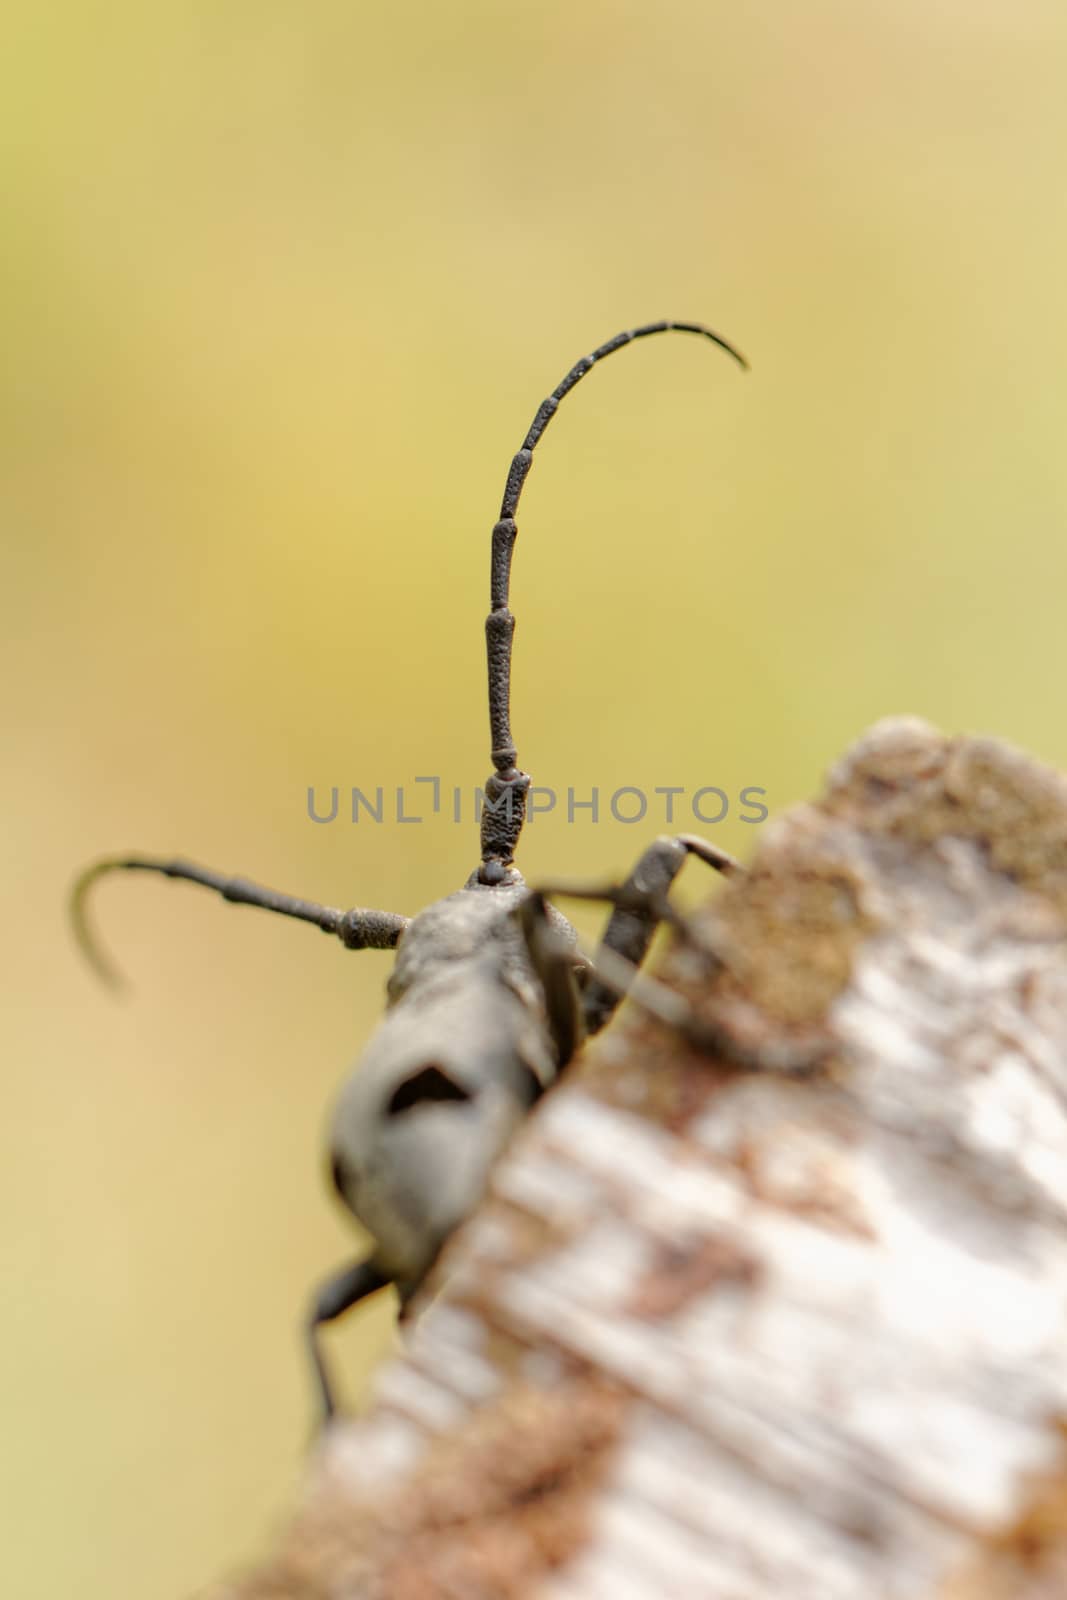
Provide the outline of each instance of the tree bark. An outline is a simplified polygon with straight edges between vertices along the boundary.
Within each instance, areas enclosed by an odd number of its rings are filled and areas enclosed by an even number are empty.
[[[323,1440],[291,1528],[270,1564],[218,1592],[219,1600],[860,1600],[1008,1600],[1067,1595],[1067,781],[992,739],[947,739],[915,720],[879,723],[836,766],[823,796],[766,828],[750,872],[720,893],[699,919],[700,945],[676,943],[659,974],[739,1045],[749,1067],[696,1051],[633,1007],[544,1100],[498,1167],[482,1208],[446,1251],[404,1357],[383,1369],[373,1406]]]

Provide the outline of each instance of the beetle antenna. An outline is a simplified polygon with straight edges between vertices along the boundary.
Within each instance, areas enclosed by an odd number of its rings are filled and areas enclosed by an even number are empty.
[[[516,768],[517,754],[510,726],[510,674],[515,619],[508,607],[511,562],[517,531],[515,516],[534,450],[562,400],[599,360],[640,338],[669,331],[697,334],[715,343],[747,371],[747,361],[727,340],[702,324],[663,320],[618,334],[577,362],[541,405],[509,470],[499,519],[493,529],[491,560],[491,610],[486,621],[490,731],[494,771],[486,783],[481,825],[482,864],[478,874],[479,881],[489,885],[501,882],[513,857],[524,819],[530,776]]]
[[[247,905],[309,923],[338,938],[349,949],[394,949],[409,919],[399,914],[354,908],[347,911],[284,893],[180,859],[171,860],[142,856],[104,858],[85,869],[74,883],[70,901],[71,923],[76,943],[99,977],[115,990],[125,987],[124,977],[107,954],[88,915],[88,897],[98,878],[119,871],[151,872],[204,887],[220,895],[226,902]]]

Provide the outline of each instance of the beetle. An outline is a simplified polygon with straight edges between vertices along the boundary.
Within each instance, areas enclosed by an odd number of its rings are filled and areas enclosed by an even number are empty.
[[[342,910],[282,893],[178,859],[133,855],[103,859],[88,867],[75,882],[70,909],[77,941],[100,975],[113,982],[117,976],[93,934],[87,907],[90,889],[104,874],[131,871],[149,872],[211,889],[227,900],[307,922],[340,939],[345,949],[396,949],[385,1013],[339,1095],[330,1136],[331,1177],[340,1197],[375,1242],[370,1254],[326,1281],[312,1298],[306,1322],[309,1355],[324,1419],[334,1415],[337,1402],[318,1334],[321,1327],[381,1288],[395,1284],[403,1315],[452,1231],[471,1213],[485,1187],[490,1167],[530,1108],[570,1062],[584,1038],[605,1027],[625,993],[706,1047],[725,1043],[691,1015],[681,998],[638,972],[659,922],[678,919],[666,892],[689,854],[724,874],[741,870],[731,856],[695,835],[662,836],[648,846],[624,884],[528,888],[514,861],[532,779],[520,768],[510,723],[510,677],[515,620],[508,606],[517,509],[536,446],[563,399],[598,361],[639,339],[671,330],[698,335],[748,366],[732,344],[703,324],[663,320],[620,333],[578,361],[541,405],[511,465],[491,543],[491,606],[486,625],[492,772],[485,786],[480,826],[481,860],[462,888],[412,917],[361,908]],[[580,953],[574,928],[549,901],[554,894],[609,901],[613,907],[594,961]]]

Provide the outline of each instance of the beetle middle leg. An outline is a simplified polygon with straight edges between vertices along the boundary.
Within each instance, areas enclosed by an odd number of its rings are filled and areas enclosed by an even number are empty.
[[[376,1263],[372,1257],[358,1262],[321,1285],[314,1297],[306,1326],[308,1349],[316,1380],[321,1403],[323,1421],[327,1422],[335,1415],[337,1407],[319,1336],[320,1326],[336,1319],[360,1301],[388,1285],[392,1280]]]

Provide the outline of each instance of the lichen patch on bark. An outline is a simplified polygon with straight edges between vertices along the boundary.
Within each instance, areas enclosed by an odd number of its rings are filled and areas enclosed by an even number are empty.
[[[517,1382],[490,1405],[471,1412],[461,1429],[430,1444],[413,1475],[369,1505],[355,1497],[343,1471],[330,1472],[328,1439],[325,1459],[304,1510],[270,1570],[230,1589],[232,1600],[423,1600],[517,1600],[533,1593],[538,1580],[571,1558],[584,1542],[590,1500],[610,1461],[625,1407],[625,1398],[616,1387],[589,1377],[569,1379],[548,1390]]]

